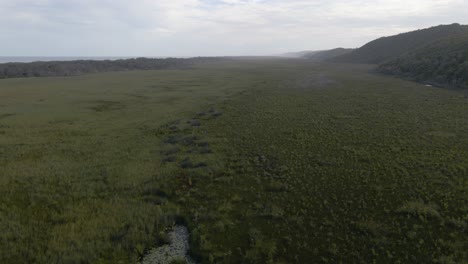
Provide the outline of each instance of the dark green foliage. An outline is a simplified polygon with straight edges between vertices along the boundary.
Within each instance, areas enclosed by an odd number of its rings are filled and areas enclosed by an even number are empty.
[[[443,25],[415,31],[401,34],[389,37],[380,38],[369,43],[360,48],[353,51],[351,53],[336,57],[330,60],[334,62],[357,63],[378,64],[398,57],[406,53],[422,47],[432,42],[440,40],[449,37],[468,33],[468,26],[456,24],[451,25]]]
[[[176,259],[174,260],[173,260],[169,263],[172,264],[187,264],[187,261],[184,259]]]
[[[195,63],[203,63],[213,61],[218,61],[221,59],[213,58],[198,58],[182,59],[174,58],[160,59],[138,58],[136,59],[112,60],[99,61],[89,60],[67,61],[36,62],[28,63],[10,63],[0,64],[0,79],[5,78],[34,77],[61,76],[74,76],[89,73],[93,73],[117,71],[142,70],[152,70],[176,68],[186,67],[194,64]]]
[[[379,66],[378,70],[383,73],[397,75],[406,78],[413,79],[417,81],[440,86],[446,86],[454,88],[463,88],[468,89],[468,33],[455,37],[451,37],[426,46],[404,55],[396,59],[390,61]]]

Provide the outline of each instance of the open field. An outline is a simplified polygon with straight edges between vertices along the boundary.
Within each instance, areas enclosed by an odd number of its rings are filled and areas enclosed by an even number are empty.
[[[461,92],[440,89],[368,73],[370,67],[365,65],[316,64],[301,60],[236,60],[198,66],[191,69],[97,74],[74,77],[18,79],[0,80],[0,263],[135,263],[151,247],[166,241],[164,229],[176,222],[187,224],[191,233],[192,257],[202,263],[459,263],[467,261],[468,182],[468,101]]]
[[[166,182],[161,179],[164,169],[160,163],[160,139],[157,135],[158,129],[167,122],[183,117],[244,87],[251,85],[254,74],[201,69],[195,70],[158,71],[114,73],[64,78],[16,79],[0,81],[0,191],[0,263],[81,263],[102,258],[113,264],[115,259],[122,259],[122,263],[134,262],[144,248],[151,246],[157,233],[165,228],[178,213],[174,206],[155,196],[161,184]]]

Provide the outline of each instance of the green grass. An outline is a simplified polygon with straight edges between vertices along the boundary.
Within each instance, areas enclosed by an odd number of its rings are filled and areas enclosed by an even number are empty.
[[[177,208],[169,199],[171,192],[167,187],[160,156],[161,147],[158,132],[161,126],[207,105],[221,100],[254,80],[253,74],[211,69],[135,72],[100,74],[66,78],[13,79],[0,81],[0,263],[74,263],[103,262],[114,263],[118,260],[124,263],[135,262],[144,249],[153,246],[159,233],[172,223],[179,213]]]
[[[180,191],[193,234],[194,251],[203,257],[203,262],[224,263],[264,263],[268,262],[291,263],[435,263],[451,260],[455,263],[466,261],[467,182],[466,177],[468,171],[467,102],[462,93],[426,87],[409,82],[367,74],[367,66],[358,67],[323,65],[286,65],[279,71],[272,66],[266,82],[219,106],[222,116],[215,120],[206,121],[202,127],[189,132],[199,135],[209,142],[218,158],[210,164],[212,170],[192,172],[193,187]]]
[[[145,250],[164,238],[164,229],[176,221],[186,222],[191,232],[192,255],[203,263],[459,263],[466,261],[468,144],[467,100],[458,92],[426,87],[418,84],[367,73],[370,67],[363,65],[321,65],[291,60],[247,60],[200,66],[187,70],[111,73],[68,78],[16,79],[0,81],[0,234],[0,262],[11,263],[127,263],[136,262]]]

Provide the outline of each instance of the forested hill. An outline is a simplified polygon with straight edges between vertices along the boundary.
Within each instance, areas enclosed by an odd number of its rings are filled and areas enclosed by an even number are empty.
[[[347,54],[330,59],[334,62],[357,63],[379,64],[396,58],[406,53],[422,47],[436,41],[449,37],[468,33],[468,26],[457,24],[452,24],[450,25],[442,25],[425,29],[414,31],[393,36],[380,38],[369,43],[360,48],[353,51]]]
[[[313,53],[305,54],[303,57],[312,61],[325,61],[342,55],[347,54],[353,51],[353,49],[337,48],[336,49],[321,51]]]
[[[378,70],[383,73],[396,75],[418,81],[436,85],[468,89],[468,33],[460,36],[447,38],[421,48],[390,61],[379,66]]]
[[[204,63],[221,59],[219,58],[210,58],[198,57],[188,59],[174,58],[158,59],[146,58],[142,58],[118,60],[107,60],[103,61],[87,60],[65,61],[34,62],[30,63],[10,63],[0,64],[0,79],[8,78],[31,77],[64,76],[71,76],[92,73],[116,71],[143,70],[151,70],[186,67],[198,63]]]

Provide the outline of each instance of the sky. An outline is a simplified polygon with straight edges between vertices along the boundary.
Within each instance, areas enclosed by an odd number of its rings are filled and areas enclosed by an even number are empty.
[[[468,24],[468,0],[248,0],[0,0],[0,56],[152,56],[161,57],[271,55],[286,52],[308,50],[321,50],[339,47],[352,48],[359,47],[376,38],[436,25],[453,23]]]

